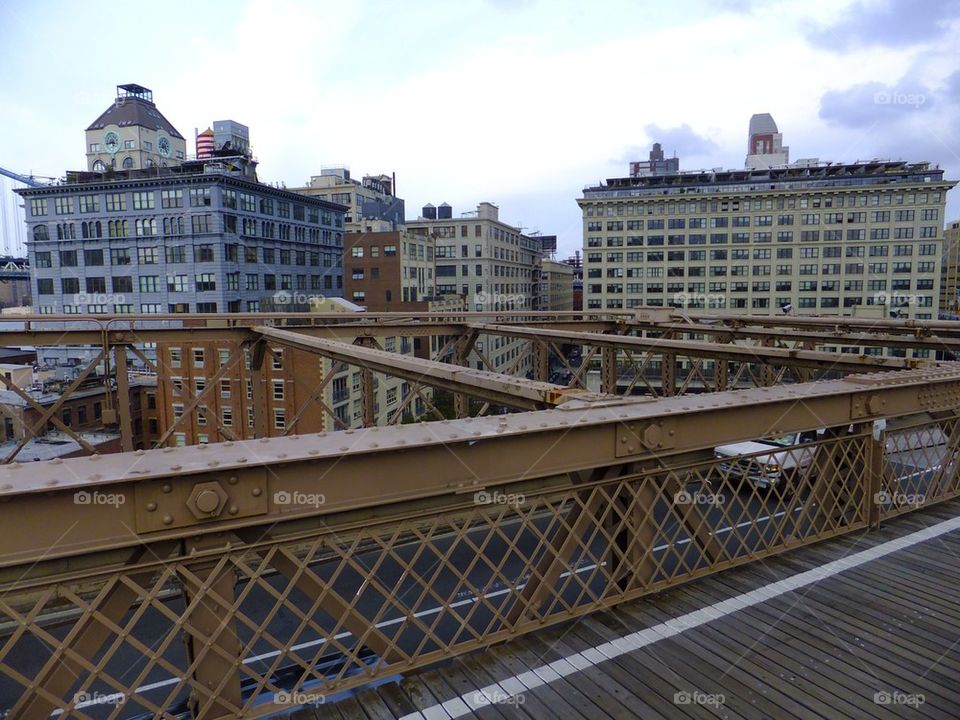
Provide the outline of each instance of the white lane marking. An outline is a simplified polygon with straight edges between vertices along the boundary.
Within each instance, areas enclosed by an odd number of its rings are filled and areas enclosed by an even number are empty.
[[[477,602],[481,598],[492,598],[523,589],[526,583],[521,583],[512,588],[507,588],[453,602],[449,607],[454,608]],[[137,695],[170,686],[181,682],[180,678],[171,678],[139,686],[133,693]],[[771,516],[761,516],[754,520],[739,523],[735,526],[727,526],[717,529],[716,534],[718,535],[753,524],[783,516],[786,511],[782,511]],[[317,646],[327,642],[326,637],[294,645],[289,651],[297,651]],[[244,660],[244,665],[257,662],[278,656],[281,651],[270,651]],[[378,629],[398,624],[407,620],[407,616],[403,616],[381,622],[374,626]],[[652,551],[662,551],[670,547],[690,543],[691,539],[687,538],[671,543],[655,546]],[[435,614],[441,611],[443,607],[436,607],[414,613],[414,617],[419,618]],[[596,568],[595,563],[576,569],[577,573],[587,572]],[[77,709],[97,704],[97,701],[87,701],[76,704]],[[340,640],[351,636],[351,632],[343,632],[334,636],[333,640]],[[60,715],[64,711],[56,710],[50,715]],[[565,571],[560,577],[567,577],[571,574]],[[415,715],[410,717],[424,717]],[[797,513],[803,508],[799,507]]]
[[[579,670],[586,669],[616,657],[702,625],[712,620],[764,602],[912,546],[960,529],[960,516],[958,516],[896,539],[891,540],[843,558],[697,610],[603,644],[563,658]],[[537,678],[534,686],[550,682],[545,678],[555,679],[561,675],[551,670],[557,664],[552,663],[528,671],[513,678],[523,681],[526,676]],[[493,686],[487,686],[461,696],[463,698],[480,693],[487,695],[495,691]],[[402,716],[401,720],[412,720],[423,717],[419,712]],[[508,701],[513,697],[500,695],[500,702]],[[498,682],[499,687],[509,683],[509,678]],[[462,717],[466,712],[451,717]]]

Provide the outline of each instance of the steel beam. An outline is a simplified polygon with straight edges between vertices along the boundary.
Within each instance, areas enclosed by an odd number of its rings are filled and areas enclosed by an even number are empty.
[[[302,350],[312,351],[325,356],[370,370],[455,392],[465,392],[493,403],[524,409],[540,409],[557,405],[575,399],[597,399],[596,395],[554,384],[530,381],[496,373],[465,368],[449,364],[318,338],[308,337],[296,332],[260,326],[256,331],[269,340]]]
[[[745,363],[754,363],[793,367],[814,367],[845,372],[862,372],[868,370],[901,369],[920,367],[931,363],[924,360],[789,349],[769,347],[758,347],[656,338],[546,330],[535,328],[501,325],[473,324],[474,328],[484,333],[527,339],[552,338],[583,345],[595,345],[644,352],[672,352],[681,356],[734,360]]]
[[[313,518],[341,512],[471,493],[490,487],[682,453],[755,438],[960,407],[960,364],[938,368],[854,376],[839,380],[658,399],[622,399],[591,403],[572,401],[559,408],[536,412],[291,437],[270,438],[35,463],[0,467],[0,524],[6,529],[0,545],[0,565],[5,566],[182,537],[186,527],[194,534]],[[184,504],[199,483],[220,480],[226,499],[222,506],[238,511],[196,518]],[[323,506],[272,503],[277,493],[320,493],[326,498]],[[103,493],[117,501],[76,505],[74,492]],[[66,534],[60,523],[37,523],[37,517],[69,517],[75,520]]]

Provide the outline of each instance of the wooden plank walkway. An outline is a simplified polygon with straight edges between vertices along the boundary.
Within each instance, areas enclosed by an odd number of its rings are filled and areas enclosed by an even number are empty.
[[[345,701],[297,712],[293,717],[353,720],[447,720],[454,718],[561,720],[651,718],[779,719],[784,718],[960,718],[960,509],[958,500],[887,522],[879,532],[854,534],[714,575],[662,593],[536,633],[372,689],[366,689]],[[911,536],[920,530],[936,537]]]

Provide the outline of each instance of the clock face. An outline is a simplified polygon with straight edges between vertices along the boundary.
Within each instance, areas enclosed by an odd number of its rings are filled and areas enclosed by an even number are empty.
[[[120,139],[118,133],[109,130],[104,136],[104,147],[109,153],[114,154],[120,149]]]
[[[159,136],[157,143],[158,150],[161,155],[165,157],[169,157],[171,153],[171,149],[170,140],[164,136]]]

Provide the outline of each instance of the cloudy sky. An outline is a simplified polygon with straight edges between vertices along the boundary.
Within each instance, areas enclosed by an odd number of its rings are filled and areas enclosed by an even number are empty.
[[[354,175],[395,172],[411,218],[426,202],[449,202],[458,214],[487,199],[501,206],[501,218],[529,229],[558,234],[562,255],[581,246],[581,225],[576,200],[584,186],[627,173],[628,161],[643,158],[653,140],[681,158],[681,169],[743,166],[748,119],[755,111],[772,113],[794,158],[851,161],[881,157],[933,161],[960,180],[960,0],[638,1],[493,0],[352,2],[267,0],[141,4],[90,1],[0,0],[0,41],[5,59],[0,88],[0,166],[51,177],[84,165],[84,128],[112,102],[117,84],[135,82],[151,88],[159,108],[188,139],[216,119],[231,118],[248,125],[263,180],[299,185],[326,165],[347,165]],[[960,189],[949,197],[948,220],[960,217]],[[4,184],[3,216],[10,236],[9,184]]]

